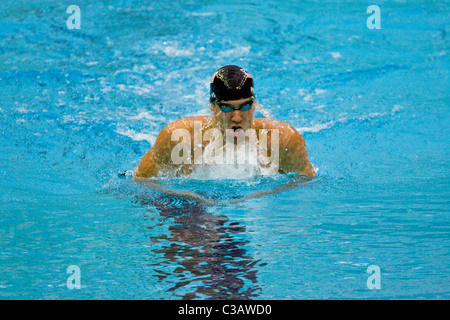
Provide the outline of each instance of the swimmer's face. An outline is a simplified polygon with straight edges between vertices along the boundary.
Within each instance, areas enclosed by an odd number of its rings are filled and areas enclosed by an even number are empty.
[[[232,133],[235,138],[237,138],[250,128],[253,120],[254,114],[254,109],[253,105],[249,110],[244,111],[243,109],[246,109],[246,105],[254,103],[252,99],[246,98],[248,99],[243,99],[227,101],[220,101],[211,103],[210,107],[216,120],[218,124],[219,129],[223,132],[228,132],[225,130],[229,129],[233,130]],[[227,112],[222,111],[219,105],[226,107],[230,107],[234,110]],[[240,106],[242,108],[239,110]]]

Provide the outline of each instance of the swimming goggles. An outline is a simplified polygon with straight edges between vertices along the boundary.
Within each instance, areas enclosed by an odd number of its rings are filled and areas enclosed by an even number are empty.
[[[236,110],[247,111],[251,109],[253,107],[254,99],[250,99],[252,100],[249,102],[247,102],[239,106],[239,108],[233,108],[231,105],[227,104],[223,104],[216,101],[216,103],[221,110],[222,111],[227,113],[228,112],[234,111]]]

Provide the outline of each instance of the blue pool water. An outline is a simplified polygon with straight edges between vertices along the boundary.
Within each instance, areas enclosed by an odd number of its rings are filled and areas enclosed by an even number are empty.
[[[67,29],[67,5],[57,1],[4,1],[0,3],[0,299],[430,299],[450,299],[449,174],[450,97],[449,78],[449,1],[209,1],[73,0],[81,9],[81,29]],[[156,179],[159,188],[141,186],[119,172],[131,172],[165,125],[183,116],[208,114],[209,79],[215,70],[225,64],[238,64],[253,73],[258,102],[279,120],[291,123],[304,136],[311,161],[318,170],[318,178],[305,183],[294,174],[242,179],[213,178],[208,180],[191,178]],[[381,29],[367,29],[367,5],[376,4],[381,8]],[[81,288],[69,290],[67,267],[77,265],[81,273]],[[368,289],[368,266],[379,266],[381,289]],[[204,202],[160,189],[196,192]]]

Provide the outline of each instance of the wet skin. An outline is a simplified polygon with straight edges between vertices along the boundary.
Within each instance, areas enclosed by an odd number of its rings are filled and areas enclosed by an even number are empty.
[[[302,175],[313,177],[317,174],[308,159],[308,155],[303,137],[289,124],[280,121],[263,118],[254,118],[255,107],[247,111],[239,110],[235,110],[228,112],[222,112],[217,103],[210,103],[210,108],[212,112],[212,116],[200,116],[184,118],[179,119],[167,125],[159,134],[153,146],[147,152],[140,161],[139,166],[135,168],[135,173],[132,179],[141,178],[147,178],[151,176],[157,176],[163,173],[177,170],[182,174],[188,174],[192,172],[192,165],[182,164],[176,165],[172,162],[171,155],[172,150],[178,142],[171,139],[174,130],[179,129],[184,129],[188,130],[192,139],[191,147],[194,148],[194,122],[201,122],[203,132],[213,128],[219,129],[225,139],[227,133],[231,133],[236,138],[243,134],[249,129],[255,129],[256,133],[261,129],[279,129],[279,172],[283,173],[296,172]],[[241,99],[230,101],[219,101],[218,103],[229,105],[236,109],[242,105],[250,101],[249,99]],[[193,149],[191,154],[194,155]],[[205,147],[206,142],[203,142]]]

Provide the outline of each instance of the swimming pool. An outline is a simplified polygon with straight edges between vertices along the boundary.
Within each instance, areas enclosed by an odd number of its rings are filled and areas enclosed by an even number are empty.
[[[367,29],[367,1],[214,1],[76,1],[81,10],[81,29],[67,29],[67,5],[46,0],[24,2],[2,1],[0,5],[0,87],[2,91],[0,137],[0,299],[439,299],[450,299],[449,252],[449,104],[449,3],[444,1],[375,1],[381,10],[381,29]],[[253,73],[258,102],[279,120],[291,123],[304,136],[311,161],[318,170],[318,178],[304,183],[294,174],[242,179],[159,179],[158,184],[170,190],[196,191],[207,203],[140,186],[120,173],[133,170],[160,130],[169,122],[184,116],[208,114],[208,81],[215,70],[225,64],[238,64]],[[67,268],[73,264],[80,268],[81,288],[69,290]],[[381,289],[369,289],[367,268],[373,265],[380,267]]]

